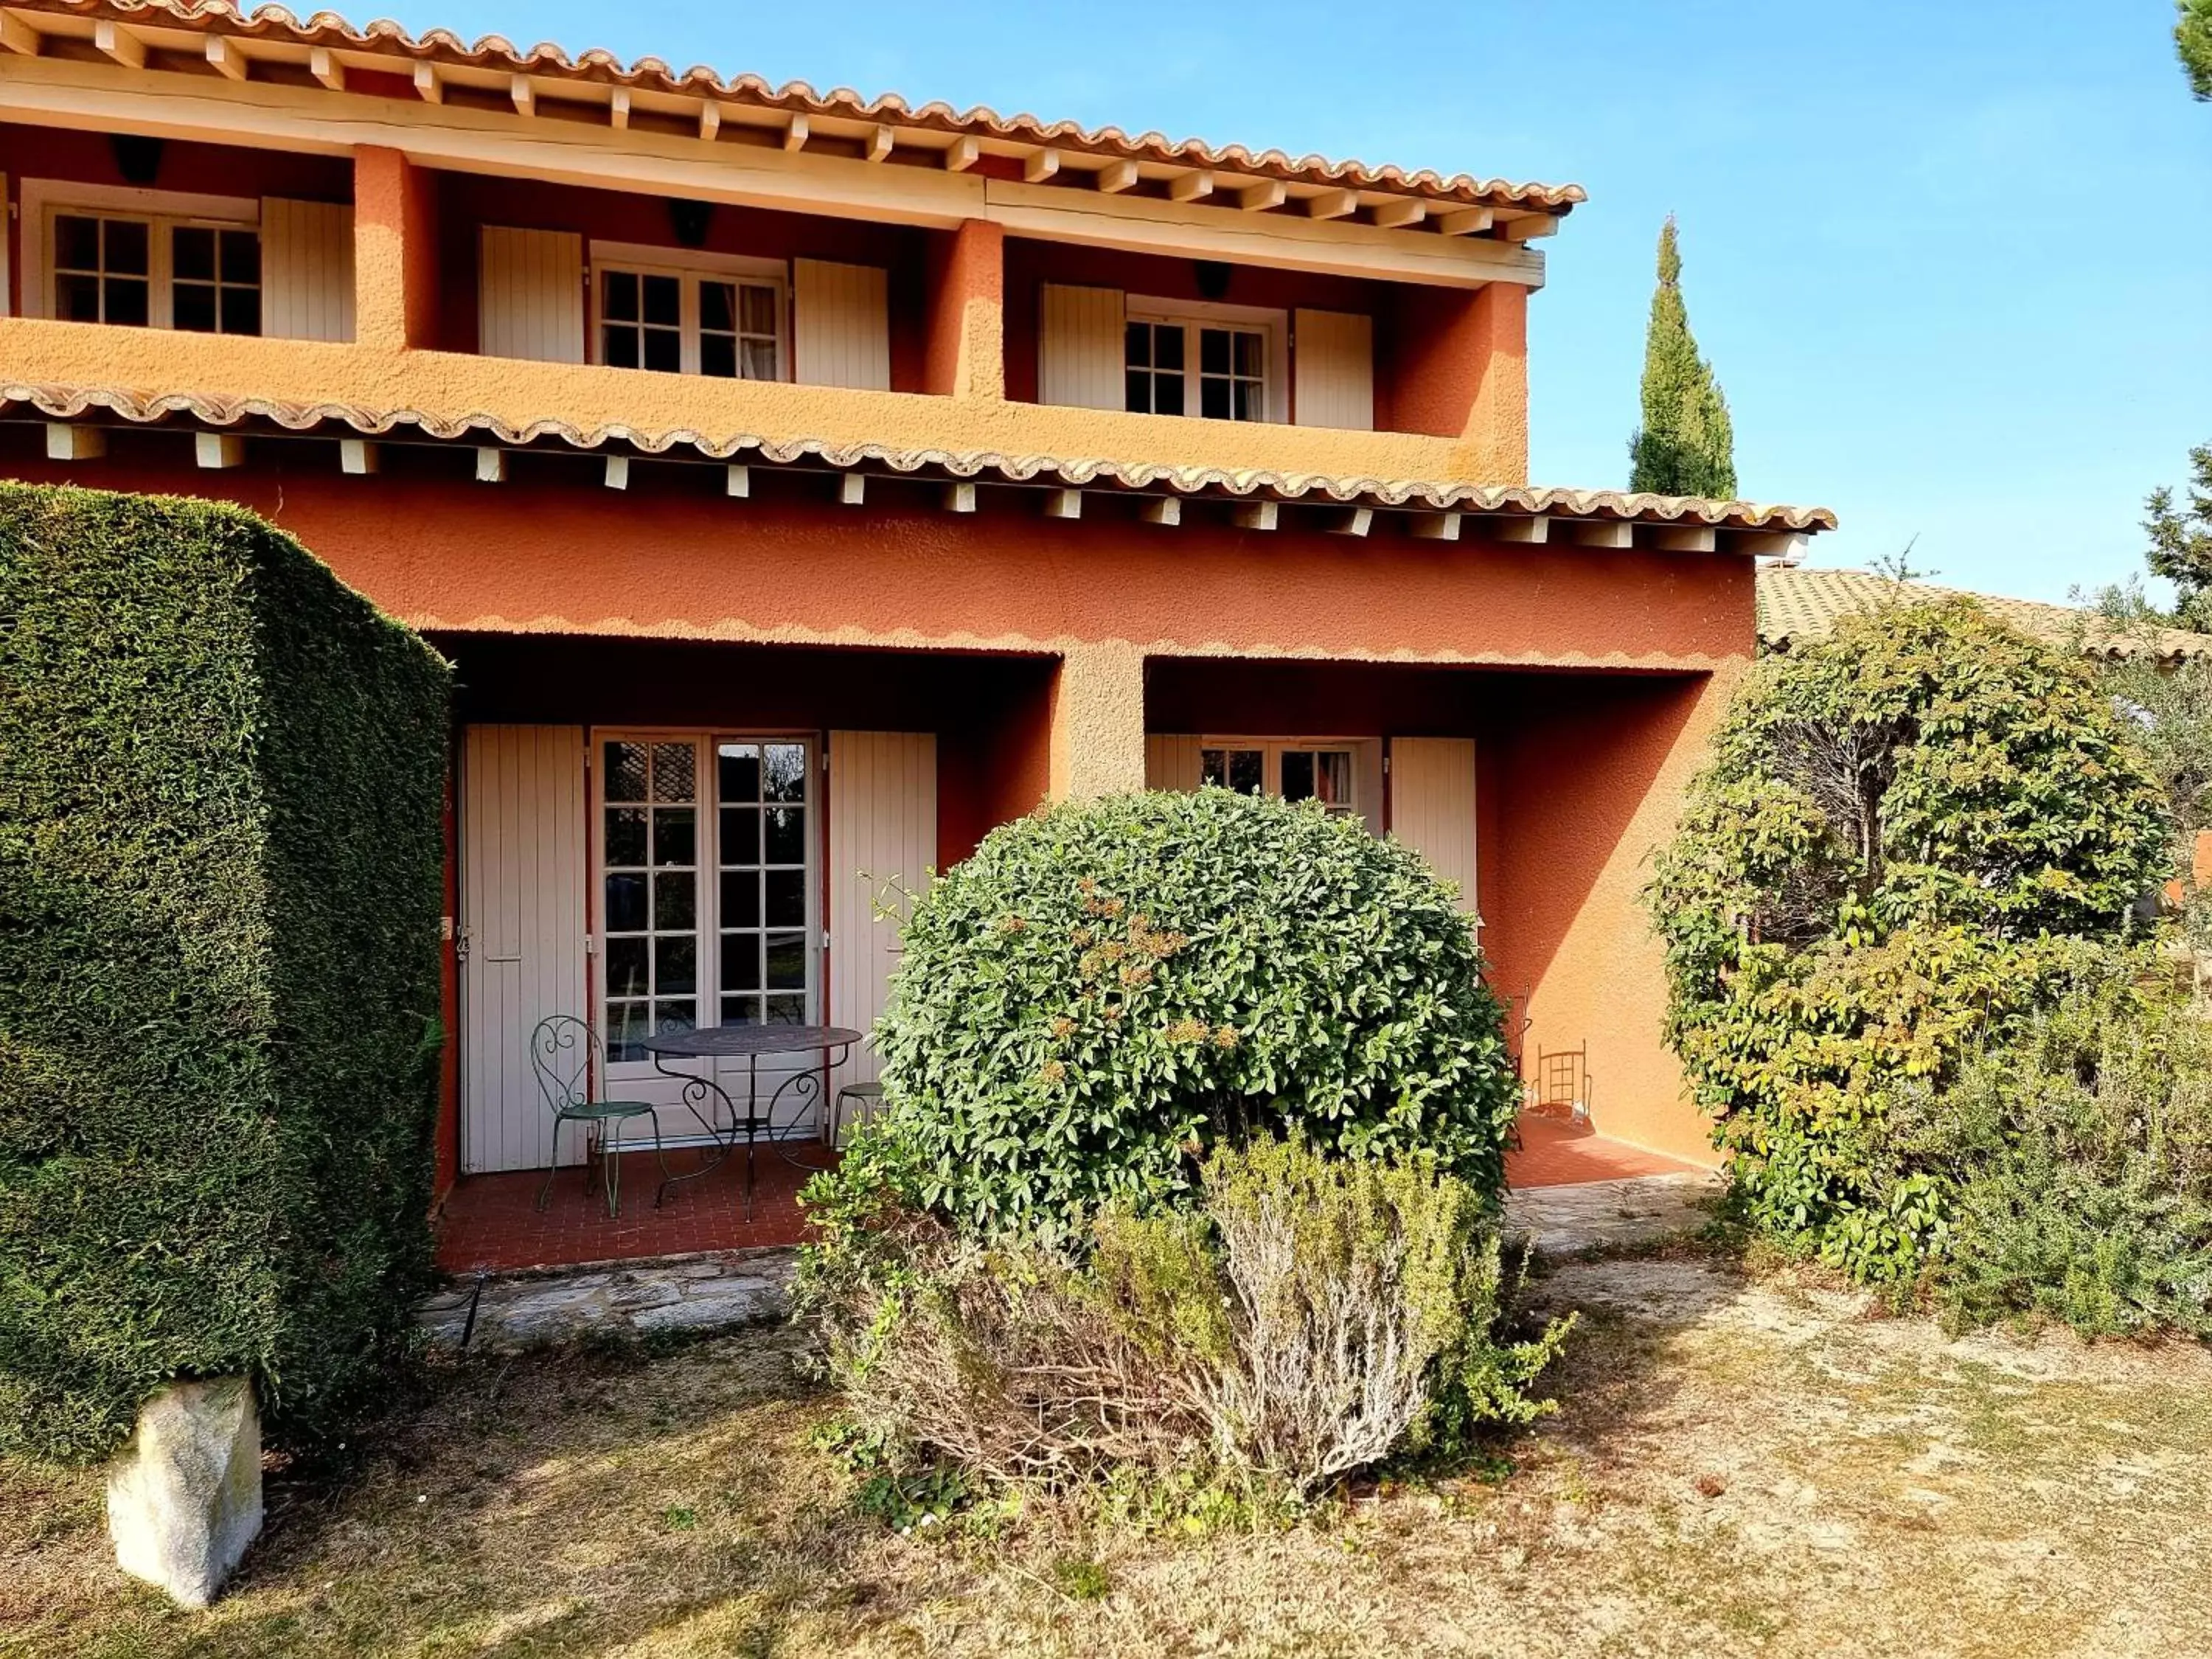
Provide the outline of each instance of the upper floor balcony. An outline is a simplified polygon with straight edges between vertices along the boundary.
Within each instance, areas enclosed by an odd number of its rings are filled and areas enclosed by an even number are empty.
[[[1297,183],[1170,161],[1111,161],[1042,142],[750,108],[716,98],[421,58],[410,76],[383,52],[214,32],[206,17],[127,32],[63,3],[0,12],[0,170],[10,203],[0,345],[14,382],[416,414],[437,421],[728,442],[741,439],[1339,476],[1513,483],[1526,482],[1525,307],[1543,262],[1528,245],[1562,210],[1431,209],[1416,192]]]

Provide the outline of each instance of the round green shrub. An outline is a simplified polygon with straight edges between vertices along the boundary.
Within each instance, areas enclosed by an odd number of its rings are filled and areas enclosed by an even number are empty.
[[[1503,1151],[1518,1103],[1498,1004],[1481,981],[1482,961],[1453,893],[1413,851],[1316,808],[1207,790],[1126,796],[1052,808],[999,829],[919,900],[906,927],[891,1006],[877,1030],[888,1105],[872,1144],[852,1162],[856,1181],[894,1167],[910,1200],[963,1225],[1074,1235],[1109,1199],[1142,1208],[1184,1198],[1213,1144],[1297,1127],[1322,1152],[1363,1156],[1425,1149],[1491,1200],[1503,1189]]]

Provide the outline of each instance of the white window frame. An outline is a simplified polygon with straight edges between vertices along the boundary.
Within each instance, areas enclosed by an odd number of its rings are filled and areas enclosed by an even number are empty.
[[[1181,325],[1185,331],[1184,351],[1185,404],[1183,418],[1208,418],[1200,414],[1200,331],[1207,326],[1231,326],[1261,332],[1265,341],[1261,422],[1289,422],[1289,313],[1286,310],[1208,301],[1179,301],[1130,295],[1124,299],[1125,322]],[[1123,361],[1118,367],[1126,378],[1126,341],[1116,343]]]
[[[25,242],[37,248],[34,279],[25,283],[26,315],[44,319],[54,318],[55,245],[54,220],[58,215],[75,214],[144,221],[149,225],[149,327],[172,331],[173,315],[171,230],[180,226],[204,225],[217,228],[260,228],[260,199],[27,178],[20,185],[19,206]],[[263,295],[265,328],[266,275],[264,250]]]
[[[773,288],[775,298],[775,382],[789,382],[792,365],[790,271],[787,261],[595,240],[587,244],[586,277],[591,306],[586,329],[586,362],[604,365],[605,275],[610,271],[677,277],[682,283],[679,313],[682,374],[700,374],[700,310],[698,283],[701,279],[725,280]]]
[[[1281,798],[1282,757],[1287,751],[1326,750],[1347,754],[1351,797],[1345,802],[1328,805],[1330,814],[1370,821],[1370,794],[1379,787],[1380,780],[1368,778],[1364,756],[1370,739],[1344,737],[1273,737],[1224,736],[1207,734],[1198,738],[1202,780],[1204,750],[1210,749],[1260,750],[1262,759],[1261,793],[1271,798]]]
[[[695,1023],[702,1028],[721,1024],[720,808],[716,751],[721,743],[800,744],[806,751],[805,840],[805,1024],[821,1023],[825,947],[822,893],[826,811],[822,734],[817,732],[729,730],[714,728],[609,726],[587,728],[587,806],[590,815],[588,908],[592,1023],[605,1041],[611,1041],[607,1022],[609,1001],[605,883],[606,782],[604,771],[605,744],[617,742],[647,744],[690,742],[695,750],[695,869],[696,876],[694,932],[697,978],[693,1000]],[[655,1076],[653,1060],[610,1060],[605,1070],[610,1081]],[[765,990],[737,994],[776,994]]]

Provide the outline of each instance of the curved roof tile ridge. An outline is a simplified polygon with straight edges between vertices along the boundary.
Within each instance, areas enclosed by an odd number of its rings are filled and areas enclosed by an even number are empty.
[[[921,447],[901,449],[872,443],[836,444],[813,436],[776,440],[744,433],[718,439],[689,428],[647,432],[620,422],[586,428],[550,417],[518,425],[484,411],[449,416],[408,408],[378,410],[339,403],[291,404],[272,399],[179,392],[146,396],[116,389],[0,383],[0,404],[25,405],[50,418],[70,420],[102,409],[134,423],[153,423],[177,415],[219,427],[258,419],[297,433],[336,424],[363,436],[381,436],[407,427],[442,441],[486,439],[518,447],[547,438],[586,451],[621,443],[654,456],[687,448],[713,461],[750,457],[781,465],[812,459],[842,471],[874,465],[907,474],[933,469],[964,479],[993,473],[1006,482],[1025,483],[1044,477],[1069,488],[1107,482],[1138,490],[1161,485],[1179,493],[1371,502],[1387,507],[1475,513],[1557,514],[1574,518],[1809,532],[1836,528],[1832,509],[1527,485],[1498,485],[1209,467],[1176,467],[1157,463]]]
[[[940,100],[915,108],[896,92],[867,98],[847,87],[818,94],[808,82],[793,80],[779,87],[750,72],[727,78],[703,64],[678,74],[659,57],[643,56],[626,64],[608,48],[591,47],[574,56],[556,43],[540,41],[524,52],[500,34],[486,34],[472,45],[442,26],[416,35],[392,18],[357,25],[326,9],[301,18],[282,4],[246,9],[231,0],[46,0],[39,11],[124,17],[156,14],[185,27],[218,22],[250,37],[287,35],[301,44],[392,52],[417,60],[458,59],[461,64],[613,81],[626,86],[713,96],[781,110],[858,119],[890,118],[944,132],[1067,147],[1116,158],[1231,168],[1315,184],[1388,189],[1462,202],[1565,212],[1588,198],[1583,186],[1486,179],[1310,155],[1294,159],[1279,147],[1256,151],[1238,143],[1217,147],[1194,137],[1172,140],[1155,130],[1133,137],[1113,125],[1089,129],[1072,120],[1045,121],[1024,112],[1004,116],[981,104],[961,112]]]

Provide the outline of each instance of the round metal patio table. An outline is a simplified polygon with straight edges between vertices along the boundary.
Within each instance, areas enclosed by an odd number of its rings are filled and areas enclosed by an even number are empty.
[[[746,1153],[745,1215],[751,1218],[755,1182],[755,1148],[763,1131],[779,1156],[797,1168],[816,1170],[827,1167],[795,1158],[775,1140],[776,1115],[788,1093],[799,1103],[814,1103],[817,1112],[828,1099],[827,1075],[834,1065],[842,1064],[862,1033],[849,1028],[819,1025],[751,1024],[719,1026],[662,1033],[642,1039],[641,1046],[652,1054],[656,1069],[683,1085],[681,1102],[719,1146],[719,1153],[685,1175],[664,1179],[656,1194],[656,1206],[672,1186],[710,1173],[733,1154],[742,1133]],[[758,1091],[758,1066],[762,1057],[818,1052],[819,1066],[793,1072],[775,1085],[763,1110]],[[720,1080],[720,1063],[738,1059],[746,1062],[746,1109],[741,1113]],[[700,1109],[711,1097],[719,1099],[729,1119],[726,1132]],[[705,1075],[671,1068],[668,1061],[705,1059],[710,1066]],[[783,1127],[797,1121],[796,1110]]]

